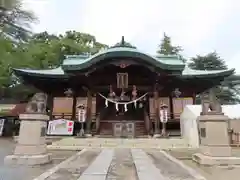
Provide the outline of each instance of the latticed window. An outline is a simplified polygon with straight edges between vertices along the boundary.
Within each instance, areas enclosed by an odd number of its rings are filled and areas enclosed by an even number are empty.
[[[117,73],[117,87],[120,88],[128,88],[128,73]]]

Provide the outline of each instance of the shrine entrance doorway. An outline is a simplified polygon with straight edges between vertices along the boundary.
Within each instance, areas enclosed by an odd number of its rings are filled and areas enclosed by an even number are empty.
[[[135,123],[131,122],[126,122],[128,121],[124,122],[113,123],[113,133],[114,137],[129,138],[133,138],[135,135]]]

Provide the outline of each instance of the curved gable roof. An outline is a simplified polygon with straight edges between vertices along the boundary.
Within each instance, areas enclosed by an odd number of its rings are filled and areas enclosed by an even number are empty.
[[[127,47],[113,47],[99,52],[94,55],[87,58],[77,58],[77,57],[64,60],[62,67],[63,69],[68,71],[71,70],[82,70],[88,68],[97,63],[103,61],[120,57],[125,58],[130,57],[135,58],[139,58],[139,59],[148,63],[156,67],[166,70],[177,70],[181,71],[185,68],[185,64],[182,59],[178,56],[161,56],[158,58],[155,57],[142,52],[137,50],[138,49]]]
[[[82,55],[71,55],[67,56],[62,65],[57,68],[53,69],[40,70],[18,69],[13,69],[14,73],[18,76],[29,76],[31,77],[36,76],[48,78],[69,78],[69,73],[65,72],[67,71],[76,70],[80,71],[91,67],[91,66],[103,61],[116,60],[116,58],[136,58],[140,61],[145,62],[157,68],[167,70],[181,71],[181,74],[178,74],[183,78],[189,78],[200,77],[198,78],[211,77],[222,76],[226,77],[234,73],[234,69],[214,71],[210,71],[194,70],[188,67],[180,56],[169,56],[163,55],[156,57],[150,55],[142,52],[133,47],[123,46],[114,46],[99,52],[94,55],[90,56],[88,54]]]
[[[64,72],[64,71],[61,66],[60,67],[53,69],[36,70],[24,69],[18,69],[14,68],[13,70],[14,72],[17,76],[21,76],[25,75],[26,76],[36,76],[50,78],[69,78],[68,73]],[[235,69],[221,70],[204,71],[202,70],[194,70],[192,69],[187,66],[186,65],[184,69],[182,72],[182,78],[193,78],[197,77],[201,78],[208,77],[213,77],[222,76],[227,77],[233,74]],[[233,77],[237,77],[236,80],[240,80],[240,76],[230,76]]]

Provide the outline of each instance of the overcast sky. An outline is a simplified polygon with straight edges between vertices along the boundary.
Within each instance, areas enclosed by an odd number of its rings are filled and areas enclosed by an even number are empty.
[[[159,43],[165,31],[172,39],[173,44],[179,45],[183,47],[185,57],[191,57],[200,54],[204,55],[215,50],[225,59],[230,68],[236,68],[237,73],[240,74],[240,0],[25,0],[24,7],[33,11],[40,21],[33,26],[33,31],[37,32],[46,31],[53,33],[62,33],[68,30],[75,30],[81,32],[86,32],[96,36],[97,40],[108,45],[112,45],[121,40],[121,36],[125,36],[125,40],[136,46],[143,51],[154,55]]]

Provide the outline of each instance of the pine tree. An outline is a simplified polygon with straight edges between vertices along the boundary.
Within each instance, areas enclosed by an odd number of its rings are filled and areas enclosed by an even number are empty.
[[[173,46],[171,40],[171,38],[164,33],[164,36],[162,40],[160,45],[159,46],[159,50],[157,50],[157,54],[160,55],[180,55],[178,54],[184,50],[179,46]]]
[[[207,56],[203,56],[197,55],[196,57],[192,58],[190,63],[188,65],[190,68],[198,70],[225,70],[227,69],[227,65],[226,65],[224,60],[216,53],[218,52],[213,52],[206,55]],[[226,84],[215,87],[215,92],[217,96],[222,104],[232,104],[239,103],[240,101],[239,97],[238,99],[237,97],[238,93],[237,85],[230,82],[227,83],[229,84]],[[200,101],[197,97],[197,102],[201,102]]]
[[[200,70],[226,70],[227,68],[227,66],[224,61],[217,53],[218,52],[213,52],[206,55],[207,56],[203,56],[197,55],[196,57],[192,58],[190,64],[189,62],[189,67],[193,69]]]

